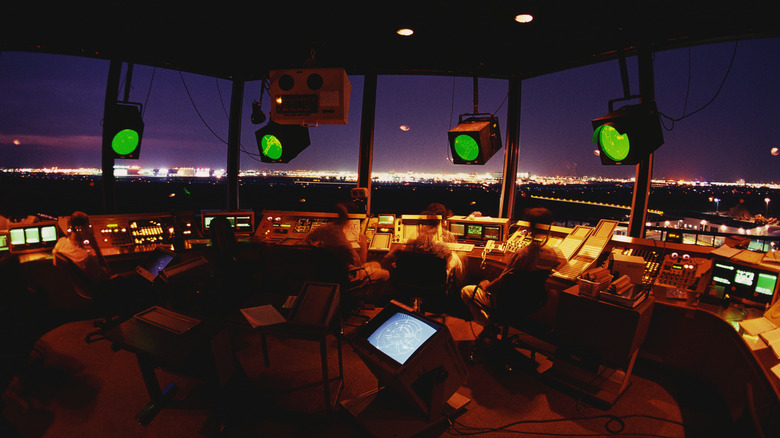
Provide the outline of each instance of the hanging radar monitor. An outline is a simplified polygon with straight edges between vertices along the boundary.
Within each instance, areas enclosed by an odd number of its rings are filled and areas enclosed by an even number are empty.
[[[607,165],[635,165],[647,157],[664,143],[663,136],[656,106],[653,102],[645,104],[628,105],[591,121],[594,130],[592,142],[597,145],[602,164]]]
[[[485,164],[501,147],[501,139],[498,118],[490,114],[462,114],[459,120],[459,124],[448,132],[448,138],[454,164],[474,164],[478,165]],[[464,121],[464,116],[468,116]]]
[[[141,109],[140,104],[134,103],[115,103],[109,113],[104,128],[104,134],[107,138],[109,142],[110,152],[114,158],[127,159],[138,159],[140,155],[140,148],[144,125],[141,114]]]
[[[267,125],[255,132],[260,158],[262,162],[275,163],[286,163],[293,159],[303,150],[310,145],[309,128],[304,126],[290,125],[282,125],[270,120]]]

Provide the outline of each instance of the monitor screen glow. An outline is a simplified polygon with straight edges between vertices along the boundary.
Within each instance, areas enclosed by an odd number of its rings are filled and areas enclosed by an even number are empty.
[[[24,229],[20,228],[15,229],[11,229],[9,233],[10,235],[10,241],[11,245],[25,245],[25,234]]]
[[[461,223],[450,223],[450,232],[454,235],[459,237],[463,237],[465,233],[465,225]]]
[[[39,229],[36,227],[30,227],[24,229],[25,239],[26,243],[38,243],[40,242],[40,238]]]
[[[393,215],[379,215],[378,218],[378,225],[382,226],[383,225],[388,226],[392,226],[394,223],[395,219]]]
[[[57,233],[55,225],[48,225],[46,226],[42,226],[40,230],[41,238],[42,242],[53,242],[57,240]]]
[[[368,342],[378,350],[402,365],[415,353],[437,332],[437,328],[424,320],[413,315],[399,311],[392,315],[367,337]]]
[[[481,239],[482,237],[483,230],[483,226],[474,224],[474,225],[470,224],[466,226],[466,237],[469,238],[477,238]]]
[[[730,262],[716,261],[713,265],[713,269],[711,281],[711,287],[715,288],[716,292],[721,290],[730,296],[764,304],[771,304],[773,300],[775,289],[777,285],[778,273],[766,272],[752,267],[735,264]]]

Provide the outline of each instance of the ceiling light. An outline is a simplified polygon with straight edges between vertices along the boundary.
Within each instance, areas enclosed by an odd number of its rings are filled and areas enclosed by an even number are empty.
[[[414,31],[412,29],[408,28],[400,28],[402,29],[398,29],[396,33],[401,36],[409,36],[413,35]]]
[[[515,16],[515,21],[519,23],[529,23],[533,20],[533,16],[530,14],[525,13],[523,14],[519,14]]]

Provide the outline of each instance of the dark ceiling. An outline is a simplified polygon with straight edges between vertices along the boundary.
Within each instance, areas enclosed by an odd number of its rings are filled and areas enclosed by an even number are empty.
[[[223,78],[253,80],[265,77],[268,70],[307,67],[344,67],[349,74],[427,73],[506,78],[514,75],[527,78],[635,53],[640,46],[655,51],[697,44],[736,39],[780,36],[780,2],[775,0],[730,2],[700,1],[590,1],[432,0],[383,2],[369,1],[316,2],[287,0],[279,2],[258,1],[238,6],[231,2],[203,2],[174,7],[168,2],[157,2],[151,6],[127,1],[124,6],[100,6],[88,9],[74,7],[71,2],[57,2],[55,7],[35,2],[0,7],[0,50],[40,51],[110,59],[169,68]],[[535,20],[526,26],[514,22],[513,17],[527,7],[534,12]],[[412,27],[416,34],[406,38],[395,35],[396,28]]]

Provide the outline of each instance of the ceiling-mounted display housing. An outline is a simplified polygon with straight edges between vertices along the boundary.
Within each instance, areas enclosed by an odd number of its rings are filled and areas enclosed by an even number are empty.
[[[318,125],[323,124],[347,124],[348,119],[351,85],[344,69],[335,68],[275,70],[269,72],[270,82],[271,110],[271,119],[280,124]]]

